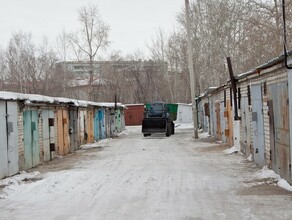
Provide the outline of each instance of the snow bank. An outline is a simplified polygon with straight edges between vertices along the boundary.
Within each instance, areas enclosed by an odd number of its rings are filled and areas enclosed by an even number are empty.
[[[205,133],[199,133],[199,139],[202,139],[210,137],[209,133],[207,132],[203,132]]]
[[[35,179],[39,180],[43,178],[38,177],[41,175],[40,172],[36,171],[28,173],[24,171],[21,171],[20,174],[11,177],[5,178],[7,179],[0,180],[0,186],[4,187],[2,193],[0,190],[0,199],[2,199],[7,198],[7,197],[18,189],[19,189],[21,185],[26,183],[30,181],[31,180]]]
[[[224,153],[224,154],[228,155],[231,154],[239,152],[238,151],[238,149],[234,146],[232,146],[232,147],[223,151]]]
[[[175,124],[176,129],[193,129],[194,128],[194,124],[192,123],[182,123],[180,124]]]
[[[292,191],[292,187],[286,180],[282,179],[280,179],[277,184],[278,186],[288,191]]]
[[[269,169],[269,168],[266,167],[268,166],[264,166],[262,169],[256,172],[255,177],[258,179],[265,179],[270,178],[278,180],[280,179],[280,176],[274,172],[275,171]]]
[[[255,177],[258,179],[275,179],[277,181],[277,185],[282,188],[288,191],[292,191],[292,187],[287,181],[283,179],[277,174],[272,170],[271,170],[265,166],[262,169],[256,172]]]
[[[103,147],[105,146],[101,144],[105,144],[111,141],[112,139],[113,138],[108,138],[106,139],[100,140],[100,141],[89,144],[82,145],[81,144],[80,149],[87,149],[98,148]]]
[[[251,153],[247,159],[249,161],[253,161],[253,157]]]
[[[115,103],[101,102],[95,102],[82,100],[70,99],[71,98],[55,97],[45,96],[37,94],[26,94],[3,91],[0,91],[0,99],[5,100],[24,100],[26,104],[30,104],[34,102],[49,103],[53,104],[54,103],[72,103],[76,106],[80,106],[87,107],[88,105],[95,106],[106,107],[113,108],[115,107]],[[117,107],[120,107],[125,108],[125,106],[120,103],[117,103]]]
[[[131,132],[129,130],[125,130],[117,134],[117,136],[129,135]]]

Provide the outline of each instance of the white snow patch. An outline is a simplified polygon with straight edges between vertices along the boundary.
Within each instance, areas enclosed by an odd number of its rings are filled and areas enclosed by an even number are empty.
[[[128,135],[131,133],[129,130],[123,130],[123,131],[117,134],[117,136]]]
[[[202,139],[210,137],[209,133],[207,132],[203,132],[205,133],[199,133],[199,138]]]
[[[248,158],[247,156],[247,160],[249,161],[253,161],[253,157],[251,153]]]
[[[292,187],[286,180],[282,179],[280,179],[277,184],[278,186],[288,191],[292,191]]]
[[[52,97],[35,94],[26,94],[3,91],[0,91],[0,99],[7,100],[24,100],[26,104],[30,104],[34,102],[49,103],[74,103],[75,106],[83,106],[85,107],[89,105],[102,107],[106,107],[113,108],[116,106],[121,108],[125,108],[125,106],[120,103],[115,104],[115,103],[100,102],[96,102],[81,100],[72,99],[60,97]]]
[[[275,179],[277,181],[277,185],[282,188],[289,191],[292,191],[292,187],[287,181],[283,179],[277,174],[272,170],[271,170],[266,166],[265,165],[262,169],[256,172],[255,177],[259,179]]]
[[[0,186],[4,186],[3,190],[4,191],[0,192],[0,199],[4,199],[8,197],[9,195],[13,193],[18,189],[19,189],[22,184],[29,180],[40,176],[41,175],[40,172],[36,171],[28,173],[24,171],[21,171],[20,174],[11,177],[5,178],[7,179],[0,180]]]
[[[194,124],[192,123],[183,123],[179,124],[175,124],[175,127],[178,129],[193,129],[194,128]]]
[[[89,144],[82,145],[81,144],[80,149],[90,149],[103,147],[106,146],[102,144],[105,144],[111,141],[113,139],[111,138],[106,138],[108,139],[103,139],[97,142],[96,142]]]
[[[97,142],[97,143],[101,144],[110,142],[111,140],[112,142],[112,138],[106,138],[108,139],[104,139]]]
[[[239,152],[238,151],[238,149],[234,146],[232,146],[232,147],[223,151],[224,153],[224,154],[228,155],[231,154]]]
[[[130,134],[141,133],[142,130],[142,126],[140,125],[136,126],[127,126],[125,127],[127,134]]]
[[[270,178],[274,179],[279,180],[281,179],[279,175],[274,172],[274,171],[269,169],[269,168],[266,167],[268,166],[264,166],[262,169],[256,172],[255,177],[259,179],[265,179]]]

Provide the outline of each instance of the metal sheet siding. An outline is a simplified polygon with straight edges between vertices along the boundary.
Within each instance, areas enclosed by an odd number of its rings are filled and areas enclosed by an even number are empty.
[[[117,132],[120,132],[121,130],[121,113],[119,108],[116,112],[116,117],[115,115],[116,119],[116,126]]]
[[[111,136],[116,133],[116,116],[115,109],[114,111],[112,108],[110,117],[111,131]]]
[[[99,137],[100,139],[104,139],[106,138],[105,129],[105,122],[104,113],[103,109],[99,109],[98,111],[99,125]]]
[[[80,145],[85,144],[86,142],[86,138],[87,136],[85,135],[86,131],[85,120],[86,115],[86,111],[84,110],[79,110],[79,116],[78,120],[79,128],[79,137]]]
[[[69,149],[71,153],[72,152],[78,149],[78,114],[77,109],[70,109],[69,114],[69,118],[70,120],[69,123],[70,147]]]
[[[288,90],[289,98],[288,96],[289,100],[289,131],[290,147],[290,163],[292,163],[292,148],[291,144],[292,136],[292,70],[288,70]],[[290,184],[292,184],[292,170],[290,167]]]
[[[91,108],[89,111],[88,109],[87,116],[87,127],[88,139],[87,143],[93,143],[94,139],[94,127],[93,123],[94,124],[93,120],[94,120],[93,114],[93,110]]]
[[[38,124],[38,111],[24,111],[23,114],[24,119],[23,120],[24,132],[23,130],[24,136],[24,151],[25,169],[29,169],[38,165],[39,165],[40,161],[40,155],[39,140],[39,136],[38,131],[39,133]]]
[[[94,124],[94,140],[97,141],[99,140],[99,111],[97,110],[95,111]]]
[[[110,110],[108,109],[106,109],[105,114],[105,119],[106,131],[106,135],[107,139],[109,137],[111,137],[111,123]]]
[[[215,105],[216,119],[216,138],[220,141],[222,141],[221,129],[220,114],[220,103],[216,103]]]
[[[216,119],[215,115],[216,115],[214,106],[213,101],[212,99],[209,100],[210,114],[210,135],[212,136],[216,136]]]
[[[33,161],[33,167],[34,167],[40,164],[40,155],[39,138],[38,120],[38,111],[31,111],[32,127],[32,145]]]
[[[229,146],[233,146],[233,114],[230,100],[227,100],[227,106],[226,113],[227,111],[226,121],[227,129],[226,127],[225,133]]]
[[[24,112],[23,113],[23,127],[24,145],[24,153],[25,169],[29,169],[33,167],[32,163],[32,139],[31,124],[32,120],[31,117],[31,113],[30,111],[26,111]]]
[[[125,125],[127,126],[142,125],[142,121],[144,117],[144,105],[137,105],[133,106],[127,106],[127,109],[125,109]]]
[[[8,154],[7,149],[8,151],[7,144],[7,136],[6,117],[6,102],[4,101],[0,101],[0,126],[1,130],[0,135],[0,179],[5,177],[8,176]]]
[[[241,103],[242,103],[241,112],[241,132],[242,130],[241,145],[242,152],[245,156],[249,156],[251,154],[251,150],[250,127],[250,115],[248,101],[248,97],[243,97]]]
[[[254,159],[255,163],[262,167],[265,165],[265,157],[264,136],[264,129],[263,114],[262,93],[261,85],[260,84],[258,85],[253,85],[251,88],[252,105],[253,117],[253,136],[254,154]]]
[[[64,134],[63,127],[63,111],[59,109],[58,111],[57,109],[57,117],[58,123],[57,121],[58,127],[58,154],[62,156],[64,155],[64,139],[63,132]]]
[[[19,172],[19,159],[18,138],[18,134],[19,136],[18,129],[18,106],[16,102],[7,102],[7,111],[8,115],[7,122],[10,127],[10,129],[8,129],[8,161],[9,159],[8,168],[8,172],[9,176],[11,176]]]
[[[222,142],[225,143],[227,142],[227,139],[225,135],[226,123],[224,115],[225,110],[224,103],[225,102],[221,102],[220,105],[220,124],[221,130]]]
[[[65,155],[69,154],[69,123],[68,112],[67,110],[63,110],[62,112],[63,120],[63,135],[64,139],[63,137],[64,145],[64,153]]]

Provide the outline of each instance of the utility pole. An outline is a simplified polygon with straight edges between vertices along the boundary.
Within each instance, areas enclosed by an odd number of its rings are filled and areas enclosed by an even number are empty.
[[[196,91],[195,87],[196,83],[194,75],[193,61],[192,44],[191,38],[190,15],[190,9],[189,0],[185,0],[185,4],[186,22],[187,35],[188,49],[188,66],[190,77],[191,96],[192,102],[193,117],[194,127],[194,138],[197,139],[198,137],[198,133],[197,114],[197,109],[195,95],[196,95]]]

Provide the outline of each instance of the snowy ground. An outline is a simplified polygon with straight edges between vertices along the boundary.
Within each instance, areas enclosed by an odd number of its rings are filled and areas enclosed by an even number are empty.
[[[200,134],[200,140],[192,140],[192,130],[186,126],[176,127],[176,134],[168,137],[159,134],[144,138],[141,133],[141,127],[131,127],[119,137],[87,146],[73,154],[55,160],[47,164],[38,167],[30,172],[22,174],[0,181],[0,219],[87,219],[91,220],[100,219],[148,219],[180,219],[184,220],[215,219],[292,219],[292,193],[277,186],[278,176],[274,176],[266,168],[260,169],[251,162],[237,154],[226,155],[223,151],[227,149],[225,145],[209,142],[204,138],[208,138],[208,134]]]

